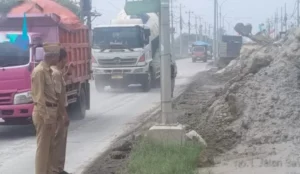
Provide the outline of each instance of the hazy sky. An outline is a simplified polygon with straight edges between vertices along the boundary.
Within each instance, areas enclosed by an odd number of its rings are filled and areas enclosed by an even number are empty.
[[[277,8],[280,16],[280,10],[287,2],[287,9],[288,17],[291,17],[294,11],[295,4],[296,0],[219,0],[219,4],[223,3],[222,8],[222,14],[225,15],[225,26],[228,31],[229,26],[231,30],[230,32],[233,32],[233,27],[237,22],[250,23],[253,25],[253,30],[256,31],[258,30],[258,24],[264,22],[269,18],[274,17]],[[196,23],[195,22],[195,15],[201,16],[206,23],[213,24],[213,0],[174,0],[174,19],[177,29],[179,26],[178,22],[179,20],[179,4],[183,4],[183,21],[187,24],[188,20],[188,16],[186,12],[190,10],[194,12],[191,19],[192,24]],[[93,7],[104,15],[94,20],[94,25],[105,24],[109,24],[111,19],[115,17],[120,10],[124,7],[125,0],[93,0]],[[184,30],[187,31],[187,25],[184,25]],[[291,22],[295,22],[295,18],[291,18]],[[192,28],[192,32],[194,32],[194,28]],[[294,13],[294,17],[297,15]]]

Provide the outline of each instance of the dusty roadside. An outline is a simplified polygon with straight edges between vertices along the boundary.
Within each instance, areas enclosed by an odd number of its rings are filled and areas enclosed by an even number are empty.
[[[126,174],[126,165],[128,161],[129,155],[130,157],[130,152],[136,141],[139,140],[141,134],[145,133],[151,126],[160,121],[160,113],[161,112],[157,111],[139,127],[135,130],[123,136],[114,143],[112,147],[95,160],[83,173],[84,174]],[[178,96],[174,102],[174,106],[175,110],[180,110],[179,104],[182,97],[190,90],[191,86],[193,86],[195,82],[192,82],[187,88],[183,88],[176,92],[183,93]],[[201,82],[198,82],[197,85],[203,82],[202,87],[208,81],[210,76],[207,74],[212,74],[212,71],[208,71],[202,72],[195,76],[193,81],[197,81],[196,79],[201,78]],[[210,89],[215,90],[215,87]]]
[[[208,144],[208,148],[201,154],[199,164],[200,169],[199,173],[228,174],[253,173],[257,174],[274,173],[283,174],[300,173],[300,163],[299,137],[300,129],[300,93],[299,89],[300,71],[300,30],[289,31],[289,35],[273,45],[254,45],[243,48],[241,56],[236,61],[232,61],[226,68],[217,72],[200,72],[185,91],[174,103],[175,109],[185,113],[177,120],[186,126],[187,131],[194,130],[201,134]],[[130,151],[130,147],[123,152],[110,151],[92,166],[89,174],[126,173],[126,164]],[[112,160],[111,156],[120,158]],[[156,121],[153,116],[152,124]],[[134,140],[130,140],[129,147]]]

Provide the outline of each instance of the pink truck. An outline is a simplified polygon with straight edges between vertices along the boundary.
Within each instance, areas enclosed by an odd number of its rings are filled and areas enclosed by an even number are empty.
[[[41,14],[37,15],[27,15],[28,36],[30,44],[30,49],[24,50],[12,45],[7,39],[7,34],[22,34],[23,16],[9,16],[3,21],[0,22],[0,118],[4,119],[4,124],[26,124],[31,123],[31,119],[33,107],[31,95],[31,72],[37,64],[35,57],[37,48],[41,46],[42,43],[46,42],[50,43],[59,42],[67,50],[68,56],[68,61],[73,63],[72,71],[67,79],[67,92],[69,107],[68,109],[73,113],[71,115],[80,119],[85,117],[86,110],[88,110],[90,106],[90,86],[89,81],[91,77],[91,48],[88,35],[89,35],[89,30],[85,26],[77,29],[72,29],[60,23],[60,17],[54,14]]]

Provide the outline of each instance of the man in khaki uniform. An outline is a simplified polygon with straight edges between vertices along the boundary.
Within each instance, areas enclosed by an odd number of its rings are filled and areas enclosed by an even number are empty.
[[[64,49],[60,49],[60,53],[58,65],[50,67],[53,71],[52,75],[53,75],[54,82],[55,86],[55,89],[58,94],[58,115],[57,125],[54,143],[55,141],[54,150],[54,154],[53,172],[59,174],[68,174],[64,169],[66,152],[67,134],[68,130],[69,120],[66,108],[68,104],[67,102],[66,87],[65,81],[64,78],[64,69],[66,65],[67,61],[67,54],[65,50]]]
[[[58,107],[58,100],[57,95],[54,88],[54,83],[52,77],[52,71],[50,66],[57,64],[59,56],[59,51],[60,47],[59,44],[44,44],[43,48],[45,53],[44,60],[39,63],[40,64],[33,69],[31,80],[32,93],[33,103],[34,101],[33,117],[32,115],[34,125],[36,129],[37,143],[37,147],[35,163],[35,174],[52,174],[51,168],[52,164],[52,160],[53,142],[55,134],[57,117]]]

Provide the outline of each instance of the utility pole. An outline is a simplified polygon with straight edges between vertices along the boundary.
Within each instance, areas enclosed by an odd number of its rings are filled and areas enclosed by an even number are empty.
[[[173,0],[170,0],[170,6],[171,20],[171,46],[172,54],[173,56],[174,46],[174,31],[175,33],[174,26],[174,21],[173,6]]]
[[[287,31],[287,13],[286,2],[285,5],[285,13],[284,17],[285,15],[284,19],[285,31]]]
[[[191,14],[194,12],[191,11],[189,11],[187,12],[189,16],[188,25],[188,46],[190,42],[191,26]]]
[[[219,16],[218,21],[219,19],[219,24],[218,24],[220,29],[221,27],[222,29],[222,18],[221,7],[219,7]],[[219,29],[219,31],[220,31],[220,30]]]
[[[207,22],[203,23],[205,24],[204,35],[207,36]]]
[[[283,8],[281,6],[281,17],[280,21],[281,27],[281,33],[283,30]]]
[[[214,26],[213,41],[213,54],[215,67],[217,64],[217,59],[216,61],[217,55],[217,43],[218,45],[217,40],[217,23],[218,23],[217,19],[218,13],[217,14],[218,5],[218,1],[216,0],[214,0]]]
[[[299,21],[300,23],[299,16],[299,6],[300,0],[297,0],[297,27],[299,27],[300,26]]]
[[[201,18],[200,16],[199,19],[199,35],[201,40],[203,40],[203,30],[202,32],[203,28]]]
[[[275,25],[274,29],[275,27],[275,33],[274,31],[275,35],[274,33],[275,37],[276,38],[279,32],[278,31],[278,10],[277,8],[275,15],[274,23]]]
[[[209,38],[211,38],[211,28],[212,28],[211,24],[209,24],[208,33]]]
[[[163,47],[161,50],[162,50],[161,57],[161,100],[162,118],[162,122],[164,125],[169,124],[171,124],[172,111],[171,92],[171,59],[170,38],[170,22],[169,18],[170,16],[169,11],[170,9],[169,4],[169,0],[161,0],[161,31],[161,43]]]
[[[183,44],[182,46],[182,31],[183,27],[182,12],[182,4],[180,4],[180,54],[182,57],[182,50],[183,52],[182,48]]]
[[[197,16],[195,16],[195,29],[196,41],[198,40],[198,27]]]

